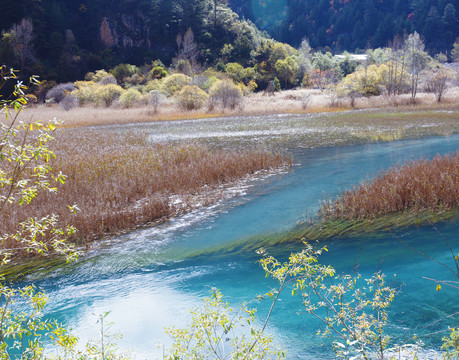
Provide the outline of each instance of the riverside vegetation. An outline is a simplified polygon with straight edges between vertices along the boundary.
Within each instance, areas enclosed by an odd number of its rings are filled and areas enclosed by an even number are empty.
[[[364,49],[386,46],[394,38],[417,32],[425,39],[426,49],[433,56],[438,55],[453,62],[459,55],[457,19],[459,4],[450,0],[424,0],[403,2],[399,0],[334,1],[294,0],[282,2],[270,1],[266,2],[241,0],[129,0],[111,1],[107,7],[106,0],[96,0],[77,3],[71,0],[50,0],[46,3],[29,0],[3,0],[0,6],[0,57],[7,65],[20,69],[24,75],[37,74],[43,79],[66,82],[82,79],[86,72],[112,68],[118,64],[129,63],[139,67],[158,58],[168,67],[178,59],[187,58],[194,68],[219,68],[228,63],[236,63],[258,74],[257,84],[263,90],[273,78],[274,70],[281,86],[291,86],[291,75],[309,65],[304,58],[298,62],[292,47],[298,47],[306,37],[314,49],[323,53],[349,51],[361,54]],[[194,34],[193,43],[187,35],[189,28]],[[276,53],[271,57],[270,47],[276,48]],[[287,48],[288,58],[281,53]],[[334,76],[333,72],[328,72],[328,76]]]
[[[393,167],[382,173],[374,179],[368,180],[350,190],[344,191],[336,200],[325,201],[320,210],[319,220],[311,225],[307,225],[295,236],[302,236],[310,239],[317,236],[324,238],[328,237],[350,235],[354,233],[379,230],[383,231],[392,226],[406,226],[440,221],[453,217],[457,212],[459,205],[459,153],[442,156],[438,156],[431,160],[417,160]]]
[[[15,207],[6,211],[0,222],[5,233],[15,231],[18,224],[33,215],[42,216],[51,212],[59,216],[62,222],[75,225],[78,231],[72,239],[80,245],[105,235],[118,233],[187,211],[199,205],[206,205],[220,198],[215,190],[216,186],[229,183],[260,171],[291,166],[291,158],[265,151],[230,152],[216,149],[212,150],[197,144],[153,145],[146,140],[123,134],[106,133],[100,134],[86,133],[84,139],[75,135],[82,134],[71,130],[59,130],[52,147],[57,157],[50,161],[54,174],[61,172],[66,174],[66,186],[58,186],[58,194],[42,194],[36,198],[34,202],[26,207]],[[66,204],[77,204],[80,210],[75,214],[68,213]],[[2,246],[6,248],[15,248],[14,242],[4,242]]]
[[[422,159],[405,163],[382,172],[373,179],[367,180],[361,184],[343,192],[337,199],[324,201],[320,208],[316,218],[307,220],[300,224],[293,230],[281,235],[262,240],[268,244],[274,242],[295,242],[301,239],[313,240],[349,236],[366,233],[370,234],[380,231],[384,232],[393,227],[404,227],[422,224],[429,224],[454,218],[457,214],[459,203],[459,158],[458,153],[442,156],[438,156],[431,160]]]
[[[331,313],[321,319],[331,331],[342,334],[342,340],[333,343],[338,357],[370,358],[387,356],[388,340],[383,331],[387,318],[387,309],[395,294],[395,289],[385,286],[383,274],[377,274],[362,285],[357,275],[340,277],[329,285],[324,283],[326,278],[335,276],[334,269],[317,264],[317,258],[325,248],[317,250],[306,244],[304,252],[292,254],[286,263],[281,263],[261,250],[262,259],[261,263],[266,273],[277,281],[277,287],[266,295],[273,298],[273,308],[281,292],[291,285],[293,293],[300,294],[307,311],[316,316],[321,316],[317,309],[324,306]],[[6,359],[14,358],[12,343],[20,354],[34,359],[43,356],[44,338],[56,340],[58,346],[66,348],[66,357],[100,356],[102,359],[120,357],[102,335],[100,342],[89,344],[84,351],[75,350],[76,340],[69,335],[57,324],[41,321],[40,312],[46,301],[46,297],[32,288],[28,288],[18,291],[2,282],[2,292],[6,300],[2,309],[6,320],[3,325],[2,354]],[[216,290],[212,300],[208,300],[209,307],[195,313],[193,330],[169,330],[175,341],[167,357],[172,358],[222,358],[231,357],[254,358],[285,357],[284,352],[270,347],[272,339],[263,335],[263,329],[251,330],[252,338],[240,337],[238,332],[227,339],[227,334],[241,321],[248,321],[242,317],[229,317],[228,306],[222,302],[221,294]],[[66,182],[79,176],[85,163],[75,158],[75,165],[59,159],[51,161],[53,154],[47,147],[41,136],[48,138],[55,125],[22,125],[15,129],[13,120],[11,127],[5,125],[4,143],[9,144],[9,139],[15,136],[19,141],[11,140],[17,145],[10,147],[22,153],[25,148],[22,139],[28,139],[40,149],[38,153],[32,149],[28,158],[12,157],[13,169],[19,169],[24,178],[14,176],[10,178],[4,176],[6,186],[19,191],[18,197],[31,204],[53,197],[38,190],[55,191],[49,184],[46,176],[52,176],[57,180],[65,181],[58,170],[71,170]],[[22,229],[10,236],[2,234],[2,239],[10,243],[18,242],[24,252],[42,254],[54,251],[65,252],[72,257],[76,254],[72,247],[68,248],[64,239],[73,237],[75,233],[72,226],[60,231],[57,227],[57,215],[23,223]],[[196,169],[187,160],[202,157],[208,161],[225,159],[225,153],[217,153],[215,158],[200,146],[190,145],[180,147],[158,146],[142,160],[159,168],[161,163],[172,173],[170,179],[183,174],[178,166],[184,161],[192,171]],[[102,174],[136,182],[135,178],[123,177],[114,170],[123,166],[113,166],[98,168],[94,165],[89,173],[90,177],[96,179]],[[458,333],[453,329],[449,337],[444,340],[447,358],[454,359],[458,352]],[[19,295],[32,302],[32,313],[17,313],[9,304]],[[129,151],[139,157],[147,144],[141,139],[126,137]],[[257,170],[260,164],[266,164],[270,156],[258,153],[253,162],[249,160],[243,168],[249,173]],[[17,94],[21,100],[3,102],[5,111],[12,106],[19,111],[25,103],[24,89],[18,89]],[[145,206],[145,212],[151,212],[148,202],[137,201],[145,198],[133,196],[128,203],[135,209]],[[113,160],[124,159],[132,171],[136,165],[123,157],[123,148],[115,158],[109,156],[103,161],[103,165],[113,164]],[[220,177],[205,166],[198,175],[206,181]],[[198,187],[194,178],[182,188],[178,187],[178,192],[190,190],[192,194]],[[103,206],[108,204],[118,209],[124,199],[116,201],[112,199],[99,199]],[[105,223],[96,222],[96,226],[88,231],[89,237],[100,234],[100,228],[104,229]],[[198,343],[183,343],[184,335],[190,332],[197,335]],[[29,178],[37,178],[36,187],[21,193],[20,186],[25,186],[30,182]],[[56,147],[56,152],[70,157],[65,141]],[[271,156],[276,166],[285,164],[286,159],[281,156]],[[232,169],[225,179],[231,179],[242,173],[240,169]],[[56,236],[50,244],[40,241],[43,234]],[[109,227],[122,217],[122,211],[107,221]],[[94,139],[106,145],[120,139],[115,136],[111,139]],[[362,297],[361,290],[370,285],[369,298]],[[229,156],[229,166],[242,159],[240,153],[233,159]],[[14,250],[3,249],[2,254],[13,256]],[[34,161],[43,159],[43,164],[30,168]],[[244,309],[252,320],[254,314],[253,310]],[[6,202],[13,204],[16,198],[8,196]],[[40,137],[29,136],[38,129]],[[103,214],[110,210],[110,206],[99,211]],[[420,349],[414,346],[413,359]],[[212,328],[213,336],[209,338],[205,336]],[[349,296],[355,300],[348,302],[343,301]],[[141,218],[142,210],[133,217]],[[12,153],[2,153],[4,159]],[[107,178],[102,177],[99,182],[103,184]],[[128,219],[128,228],[134,224]],[[16,211],[13,205],[8,211]],[[48,205],[45,209],[55,209]],[[225,345],[229,340],[232,346]],[[121,230],[116,227],[110,230]],[[75,192],[75,188],[68,193]]]
[[[53,81],[45,81],[30,91],[29,100],[42,107],[45,102],[48,106],[57,105],[64,111],[78,112],[77,109],[110,108],[116,113],[116,109],[138,109],[134,115],[142,121],[218,116],[224,113],[244,113],[253,114],[271,112],[333,111],[347,109],[407,105],[457,102],[458,71],[456,66],[446,63],[444,55],[430,56],[420,35],[415,32],[403,38],[396,38],[387,47],[372,49],[359,57],[348,53],[340,56],[318,50],[314,51],[305,39],[297,49],[268,39],[260,42],[251,54],[251,60],[245,64],[227,60],[214,66],[200,62],[196,58],[198,51],[193,32],[190,28],[180,39],[175,60],[168,67],[158,59],[139,66],[127,63],[104,69],[100,68],[80,76],[78,81],[58,84]],[[268,98],[264,102],[259,93],[271,95],[283,90],[297,89],[303,90],[288,94],[278,102]]]
[[[459,205],[459,152],[451,155],[439,156],[431,160],[417,160],[394,167],[382,173],[374,179],[369,180],[350,190],[343,192],[337,200],[325,203],[320,210],[323,216],[334,218],[357,219],[372,219],[393,213],[408,211],[416,213],[426,210],[439,211],[455,210]]]

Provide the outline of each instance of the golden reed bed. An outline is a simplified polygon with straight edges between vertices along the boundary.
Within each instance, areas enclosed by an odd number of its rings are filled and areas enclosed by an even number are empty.
[[[291,165],[291,159],[285,156],[264,151],[252,151],[248,152],[236,151],[211,150],[201,145],[193,144],[172,144],[155,145],[126,133],[80,131],[80,129],[61,129],[55,135],[52,146],[57,156],[52,165],[55,172],[62,171],[67,177],[66,183],[58,188],[57,194],[43,193],[28,205],[12,207],[0,221],[0,226],[5,234],[17,230],[17,223],[33,216],[40,218],[52,213],[59,215],[62,224],[72,224],[78,229],[74,242],[85,243],[108,234],[116,234],[192,209],[195,205],[195,195],[200,194],[201,203],[209,203],[218,199],[218,195],[211,191],[221,184],[226,184],[263,170],[278,168]],[[77,204],[80,210],[76,215],[69,212],[67,205]],[[12,242],[1,245],[5,248],[17,246]],[[38,240],[46,240],[46,233]]]

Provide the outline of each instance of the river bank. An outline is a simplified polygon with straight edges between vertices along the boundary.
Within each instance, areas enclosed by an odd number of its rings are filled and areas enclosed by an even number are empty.
[[[197,163],[193,165],[189,161],[199,160],[204,170],[212,157],[212,162],[230,161],[234,165],[209,166],[214,173],[213,178],[220,185],[237,179],[265,168],[277,168],[287,165],[289,160],[269,153],[284,154],[295,154],[295,149],[306,148],[322,148],[425,137],[434,135],[449,136],[459,132],[459,104],[442,105],[435,109],[420,106],[407,108],[390,108],[304,114],[253,116],[234,116],[218,118],[107,125],[97,122],[90,126],[82,126],[58,129],[55,135],[57,139],[53,146],[58,158],[52,165],[69,176],[67,184],[60,188],[66,195],[58,200],[62,205],[79,204],[86,196],[100,215],[90,211],[85,204],[77,218],[64,217],[68,223],[76,223],[83,235],[80,239],[99,238],[110,234],[115,235],[163,219],[178,215],[222,199],[221,188],[209,186],[207,175],[203,177],[200,185],[183,172],[185,167],[195,176]],[[258,156],[260,161],[258,165],[246,167],[243,163],[247,160],[253,161]],[[44,210],[57,208],[38,204],[34,209],[44,214]],[[172,167],[177,170],[169,181],[161,171],[169,173]],[[230,169],[234,174],[229,177],[220,172]],[[151,167],[162,170],[150,177]],[[87,226],[87,219],[97,223],[93,226]],[[55,201],[56,197],[48,197],[45,202],[51,204],[50,199]],[[176,187],[181,182],[185,187],[181,190]],[[129,195],[125,192],[133,189],[134,193]],[[206,153],[204,158],[197,153]],[[242,172],[235,169],[242,166]],[[192,183],[191,189],[184,191]],[[153,191],[155,195],[145,195]]]
[[[26,119],[33,118],[34,120],[41,119],[57,118],[63,121],[65,127],[97,126],[104,125],[116,125],[165,121],[235,117],[248,117],[278,115],[334,113],[340,113],[344,111],[356,111],[376,109],[383,113],[430,111],[434,112],[451,110],[457,112],[459,101],[459,87],[454,87],[449,90],[444,100],[440,103],[436,102],[433,94],[419,93],[416,104],[412,104],[409,95],[364,97],[356,99],[353,108],[346,99],[337,99],[326,92],[308,89],[287,90],[270,94],[258,93],[250,94],[244,98],[243,105],[232,110],[227,108],[225,111],[215,110],[210,111],[205,109],[189,111],[185,111],[173,103],[164,102],[156,113],[151,108],[139,106],[125,109],[117,107],[108,108],[86,107],[79,107],[66,111],[56,105],[43,105],[31,106],[24,111]]]

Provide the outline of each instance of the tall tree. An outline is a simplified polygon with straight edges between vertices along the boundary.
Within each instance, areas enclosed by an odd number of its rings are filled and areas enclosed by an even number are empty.
[[[428,60],[428,54],[424,51],[425,47],[424,43],[419,34],[415,32],[416,33],[410,34],[405,42],[405,51],[407,59],[407,67],[410,74],[411,82],[411,96],[414,103],[417,92],[420,72],[426,67]]]
[[[14,24],[10,30],[11,42],[15,56],[20,65],[20,70],[22,71],[27,63],[31,63],[35,59],[35,55],[33,45],[33,39],[34,37],[32,20],[28,18],[23,18],[19,24]]]

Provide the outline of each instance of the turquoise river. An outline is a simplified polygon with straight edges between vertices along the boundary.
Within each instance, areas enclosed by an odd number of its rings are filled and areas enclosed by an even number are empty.
[[[294,165],[292,169],[240,185],[235,196],[153,227],[140,230],[108,240],[88,253],[76,264],[54,272],[36,283],[47,292],[51,300],[45,313],[66,323],[83,342],[98,336],[98,315],[110,311],[108,321],[113,322],[111,332],[122,332],[123,338],[117,342],[121,348],[135,353],[135,359],[160,359],[163,353],[160,344],[168,344],[170,340],[164,333],[164,326],[185,326],[190,318],[189,309],[202,305],[202,298],[209,295],[212,287],[220,288],[226,300],[236,307],[245,302],[258,309],[257,318],[262,325],[270,304],[269,300],[258,302],[254,299],[274,285],[264,274],[257,261],[260,257],[253,251],[239,253],[236,243],[291,229],[308,214],[314,214],[321,202],[393,165],[404,161],[454,152],[459,150],[459,134],[447,137],[431,137],[382,143],[309,149],[296,148],[288,152],[294,155]],[[427,349],[438,349],[443,334],[429,335],[459,322],[457,316],[430,326],[426,326],[459,310],[459,290],[445,287],[436,292],[436,284],[422,277],[453,280],[451,274],[441,266],[411,251],[386,232],[363,237],[335,238],[327,241],[329,252],[321,257],[321,263],[333,265],[339,272],[351,272],[356,263],[364,279],[380,269],[387,275],[391,284],[403,287],[390,310],[389,333],[395,343],[403,343],[415,334],[420,335]],[[267,330],[286,351],[288,359],[321,359],[334,357],[330,343],[315,335],[320,324],[307,314],[297,314],[301,307],[297,298],[286,292],[276,306]],[[429,225],[394,230],[406,243],[446,264],[452,265],[451,254],[436,229]],[[457,218],[437,225],[438,231],[459,252],[459,222]],[[301,246],[274,245],[270,250],[282,257]]]

